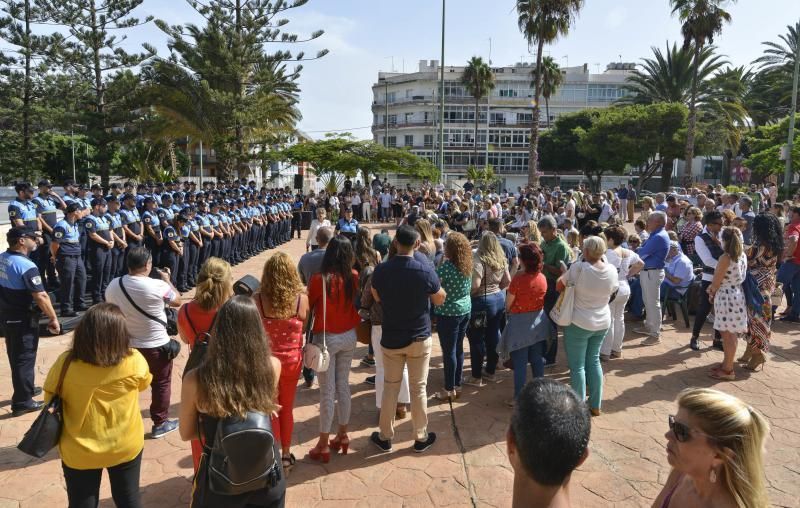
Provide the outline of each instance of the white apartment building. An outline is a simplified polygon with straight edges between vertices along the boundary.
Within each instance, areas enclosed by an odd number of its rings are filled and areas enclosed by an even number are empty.
[[[494,67],[495,87],[488,98],[482,99],[479,109],[478,152],[477,161],[474,154],[475,101],[460,82],[464,66],[445,66],[444,71],[444,174],[447,179],[462,178],[468,166],[483,167],[487,161],[509,189],[527,181],[528,151],[533,112],[532,63],[519,63],[512,66]],[[392,147],[408,147],[415,153],[437,163],[439,139],[439,62],[420,60],[418,71],[406,73],[379,72],[378,82],[373,85],[373,141]],[[565,80],[549,102],[549,122],[554,121],[560,115],[590,107],[606,107],[624,95],[623,85],[634,68],[634,64],[612,62],[603,73],[590,73],[587,65],[562,68]],[[542,98],[539,128],[544,129],[548,124],[547,111]],[[549,174],[544,167],[543,180]]]

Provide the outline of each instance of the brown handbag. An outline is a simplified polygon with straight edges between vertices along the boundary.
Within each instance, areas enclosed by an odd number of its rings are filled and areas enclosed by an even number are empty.
[[[356,330],[357,341],[362,344],[369,345],[371,342],[371,331],[372,325],[371,321],[367,320],[363,320],[357,325]]]

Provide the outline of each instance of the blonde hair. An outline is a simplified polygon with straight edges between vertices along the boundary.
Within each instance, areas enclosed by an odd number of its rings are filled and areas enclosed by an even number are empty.
[[[490,232],[486,232],[481,236],[477,250],[476,257],[486,266],[495,271],[504,270],[507,266],[507,260],[498,240],[494,233]]]
[[[607,249],[605,240],[599,236],[591,236],[584,239],[582,249],[586,261],[594,262],[600,259],[606,251]]]
[[[644,209],[645,205],[647,205],[651,211],[654,209],[654,202],[652,198],[648,196],[642,199],[642,205]]]
[[[538,228],[537,222],[531,219],[528,223],[528,227],[529,231],[527,240],[537,243],[540,243],[542,239],[541,234]]]
[[[724,252],[730,257],[732,261],[737,262],[743,253],[743,240],[741,231],[737,228],[732,226],[728,226],[722,229],[722,244]]]
[[[579,233],[574,230],[567,231],[566,240],[569,246],[569,247],[573,248],[580,247],[579,240]]]
[[[198,276],[198,282],[194,298],[194,302],[201,308],[206,311],[218,308],[234,294],[231,267],[229,263],[217,257],[210,257],[201,267]]]
[[[701,431],[709,436],[709,444],[719,450],[723,461],[722,470],[722,481],[740,508],[760,508],[768,506],[768,499],[765,486],[763,462],[764,439],[769,432],[769,426],[766,420],[757,412],[738,398],[720,391],[708,388],[691,388],[680,392],[677,404],[688,411],[696,420]]]
[[[420,243],[425,245],[429,253],[434,253],[436,250],[431,223],[426,219],[418,219],[415,223],[415,229],[420,235]]]
[[[262,301],[266,300],[270,304],[271,314],[280,319],[288,318],[295,313],[298,295],[302,292],[303,288],[298,272],[290,256],[284,252],[278,252],[266,260],[263,268],[260,286],[260,293]]]

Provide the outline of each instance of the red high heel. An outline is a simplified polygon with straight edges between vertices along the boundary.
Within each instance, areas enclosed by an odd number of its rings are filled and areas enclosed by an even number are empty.
[[[309,452],[309,457],[313,460],[319,461],[326,464],[330,462],[330,449],[326,452],[322,452],[319,446],[312,448]],[[330,445],[329,448],[333,448]]]
[[[330,443],[330,449],[338,452],[341,448],[342,455],[347,455],[350,441],[349,442],[349,438],[346,434],[342,436],[338,434]]]

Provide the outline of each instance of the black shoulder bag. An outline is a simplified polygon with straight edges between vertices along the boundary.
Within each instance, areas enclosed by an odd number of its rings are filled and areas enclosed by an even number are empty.
[[[470,320],[468,324],[468,328],[476,332],[483,332],[487,326],[488,318],[488,313],[485,309],[477,312],[473,311]],[[484,263],[483,268],[483,274],[482,283],[484,287],[484,303],[486,302],[488,287],[488,283],[486,279],[486,266]]]
[[[17,446],[19,450],[29,455],[40,458],[47,454],[50,450],[58,444],[63,426],[63,411],[62,400],[60,396],[65,375],[72,360],[71,352],[63,363],[54,395],[48,404],[44,406],[42,410]]]
[[[134,302],[125,288],[122,281],[123,277],[119,277],[118,282],[119,286],[124,295],[131,305],[140,313],[147,318],[160,324],[165,327],[167,334],[171,336],[177,335],[178,331],[177,326],[177,312],[173,308],[165,307],[165,315],[168,317],[166,322],[149,314]],[[170,360],[174,359],[180,353],[181,347],[180,342],[174,339],[170,339],[170,341],[161,348]]]

